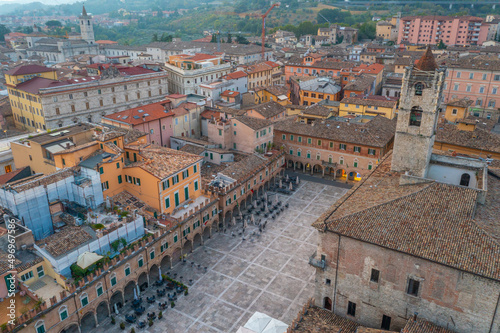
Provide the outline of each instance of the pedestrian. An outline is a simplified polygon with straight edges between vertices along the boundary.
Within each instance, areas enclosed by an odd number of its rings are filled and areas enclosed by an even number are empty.
[[[226,229],[225,227],[224,229],[224,234],[225,234],[227,230]]]
[[[233,237],[235,237],[234,232],[232,230],[231,235]]]

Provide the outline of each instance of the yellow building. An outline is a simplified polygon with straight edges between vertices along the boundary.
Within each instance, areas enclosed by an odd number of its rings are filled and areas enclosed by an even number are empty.
[[[358,115],[365,115],[374,116],[381,115],[387,118],[391,119],[395,117],[397,108],[397,99],[388,97],[378,96],[370,96],[370,98],[348,97],[344,98],[340,103],[339,110],[339,116]]]
[[[393,29],[393,25],[389,22],[381,20],[377,22],[376,29],[376,35],[378,38],[385,39],[391,39],[393,34],[391,32]]]
[[[312,105],[324,100],[335,101],[339,101],[341,97],[341,86],[332,79],[328,78],[316,78],[311,80],[304,80],[299,82],[299,88],[300,86],[299,94],[300,104],[308,106],[308,105]]]
[[[53,82],[52,80],[57,80],[56,70],[45,66],[33,65],[20,66],[6,72],[5,75],[6,85],[8,89],[14,120],[16,124],[25,126],[31,131],[47,129],[43,112],[42,102],[38,94],[38,88],[44,88],[43,84],[49,84]],[[31,81],[29,81],[34,78],[42,78],[48,80],[42,80],[36,84]]]
[[[445,115],[445,119],[450,122],[456,122],[461,119],[465,119],[469,114],[469,108],[473,102],[472,100],[464,99],[457,99],[449,102],[446,106]]]
[[[271,101],[275,101],[281,105],[285,106],[291,103],[288,98],[288,88],[285,86],[268,86],[270,87],[263,88],[259,87],[254,90],[255,104],[259,104]]]

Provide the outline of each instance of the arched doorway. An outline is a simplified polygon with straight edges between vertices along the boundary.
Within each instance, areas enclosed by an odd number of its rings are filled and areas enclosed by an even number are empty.
[[[82,317],[80,327],[82,333],[90,332],[92,329],[96,327],[95,317],[93,312],[88,312]]]
[[[123,305],[123,295],[121,291],[116,291],[112,296],[110,300],[111,311],[114,312],[118,307],[118,309],[122,307]]]
[[[183,249],[182,253],[185,254],[190,253],[192,250],[192,244],[191,240],[185,240],[184,244],[183,245]]]
[[[313,173],[322,173],[323,171],[323,167],[321,165],[315,164],[317,165],[314,165],[313,169]]]
[[[332,302],[331,298],[327,297],[324,297],[323,307],[327,310],[332,311]]]
[[[174,265],[180,261],[181,259],[181,248],[176,248],[173,253],[172,256],[172,264]]]
[[[203,234],[203,238],[205,242],[210,238],[210,233],[211,225],[207,225],[204,227]],[[216,224],[215,222],[214,224]]]
[[[336,179],[339,180],[346,180],[347,174],[345,170],[343,169],[337,169],[336,174]]]
[[[136,284],[135,281],[131,281],[125,286],[124,291],[125,303],[134,299],[134,289],[136,288]],[[135,291],[136,293],[138,292],[136,291]]]
[[[171,257],[167,255],[163,257],[161,261],[160,266],[162,270],[162,274],[166,274],[166,273],[171,267]]]
[[[141,291],[145,290],[148,286],[148,280],[146,272],[142,272],[139,276],[138,280],[137,281]]]
[[[263,186],[259,187],[257,193],[258,193],[258,197],[261,197],[262,196],[264,191],[263,192],[263,187],[261,187]]]
[[[224,223],[226,227],[230,227],[232,225],[231,221],[232,217],[232,211],[227,211],[225,214]]]
[[[292,160],[288,160],[286,166],[287,164],[287,168],[293,168],[294,166],[294,162]]]
[[[303,166],[304,167],[302,162],[297,162],[299,161],[295,162],[295,169],[299,170],[303,170]]]
[[[312,167],[310,163],[307,163],[305,166],[305,167],[304,171],[307,172],[311,172],[311,169]]]
[[[200,235],[199,233],[195,235],[193,239],[194,248],[200,247],[202,244],[202,240],[201,233]]]
[[[469,174],[467,173],[465,173],[461,175],[460,184],[462,186],[466,186],[468,187],[470,182],[470,178],[471,178]]]
[[[67,327],[60,331],[60,333],[78,333],[80,332],[79,327],[80,326],[76,323],[72,323]]]
[[[252,194],[251,190],[246,199],[246,206],[250,205],[252,201],[253,192]]]
[[[150,269],[149,274],[149,276],[151,283],[155,281],[159,280],[159,269],[157,265],[155,264],[153,264]]]
[[[98,324],[100,324],[109,316],[109,312],[108,305],[106,301],[104,301],[100,303],[96,309],[96,312]]]

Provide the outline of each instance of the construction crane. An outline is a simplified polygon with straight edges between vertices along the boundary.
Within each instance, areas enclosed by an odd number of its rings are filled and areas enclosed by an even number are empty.
[[[261,55],[263,62],[265,59],[265,20],[268,15],[270,12],[274,7],[278,7],[280,6],[280,2],[276,2],[278,3],[275,3],[267,10],[265,14],[262,15],[262,44]]]

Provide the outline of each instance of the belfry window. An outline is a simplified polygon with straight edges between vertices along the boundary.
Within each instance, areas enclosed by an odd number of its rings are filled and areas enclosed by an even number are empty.
[[[415,85],[415,95],[417,96],[421,96],[422,94],[422,93],[424,86],[421,82],[417,82]]]
[[[469,186],[470,180],[470,175],[467,173],[465,173],[461,175],[460,184],[462,186]]]

